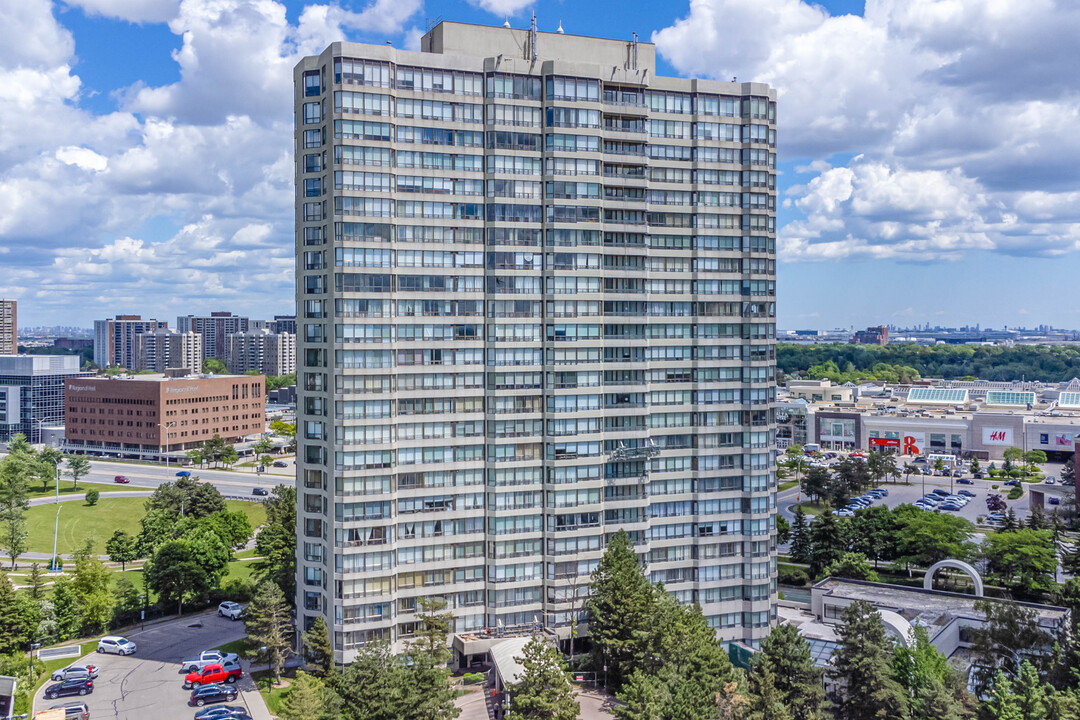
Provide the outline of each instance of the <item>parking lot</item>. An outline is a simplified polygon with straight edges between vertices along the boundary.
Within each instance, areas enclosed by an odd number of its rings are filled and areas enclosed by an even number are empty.
[[[92,693],[84,697],[64,697],[46,701],[42,695],[47,682],[35,697],[34,710],[38,711],[66,703],[86,701],[92,720],[191,720],[197,708],[187,706],[191,691],[183,689],[184,676],[180,671],[180,660],[245,636],[244,624],[206,614],[164,623],[125,635],[139,646],[136,654],[125,657],[95,653],[86,657],[84,661],[96,664],[101,668]],[[245,664],[245,676],[236,684],[241,692],[239,698],[230,705],[262,704],[262,700],[247,673]],[[249,714],[256,718],[267,715],[264,708],[260,714],[253,713],[249,705]],[[72,658],[73,664],[81,661]]]
[[[1001,479],[983,479],[973,480],[973,484],[969,485],[957,483],[954,477],[950,486],[950,478],[938,476],[927,476],[912,474],[910,478],[910,485],[903,485],[904,477],[896,484],[889,482],[879,486],[888,490],[889,496],[875,502],[874,505],[884,505],[890,507],[913,502],[936,488],[941,488],[955,492],[961,489],[967,489],[975,493],[976,497],[959,511],[951,513],[969,520],[974,523],[978,517],[987,515],[986,498],[989,494],[1000,494],[1006,499],[1010,488],[1001,485]],[[781,514],[790,521],[793,517],[792,510],[797,498],[806,501],[804,495],[797,487],[781,493],[778,498],[778,504]],[[1030,505],[1030,494],[1026,491],[1023,496],[1016,500],[1006,500],[1008,504],[1022,520],[1027,516]],[[1061,463],[1048,463],[1042,467],[1047,475],[1060,478]],[[995,484],[1000,486],[995,491],[990,487]],[[1023,488],[1027,489],[1029,483],[1024,483]],[[1048,513],[1053,508],[1047,508]]]

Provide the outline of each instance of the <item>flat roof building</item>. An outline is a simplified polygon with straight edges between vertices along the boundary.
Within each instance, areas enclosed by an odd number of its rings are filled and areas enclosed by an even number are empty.
[[[66,379],[91,375],[80,371],[80,357],[67,355],[0,355],[0,442],[6,442],[16,433],[23,433],[32,444],[42,442],[42,428],[63,427],[65,422],[64,388]]]
[[[230,443],[239,442],[249,436],[262,434],[265,429],[265,377],[260,375],[201,375],[176,377],[155,374],[111,377],[84,377],[66,382],[66,449],[74,451],[160,457],[167,451],[178,452],[198,447],[217,434]]]
[[[251,328],[251,322],[249,318],[235,315],[227,311],[216,311],[207,316],[200,316],[190,315],[177,317],[177,329],[182,332],[194,332],[203,336],[202,347],[202,359],[212,358],[225,362],[227,357],[228,337],[236,333],[248,332]]]
[[[349,662],[364,643],[381,638],[401,649],[417,628],[416,598],[437,593],[448,599],[455,634],[542,624],[565,640],[583,613],[584,593],[612,532],[627,530],[650,573],[682,602],[698,602],[720,638],[759,642],[775,619],[775,320],[776,94],[765,84],[657,76],[653,44],[442,21],[421,38],[421,52],[342,42],[301,61],[294,70],[298,343],[298,625],[325,617],[338,661]]]
[[[17,300],[0,299],[0,354],[9,354],[18,355]]]
[[[113,367],[132,369],[136,368],[136,335],[146,332],[153,332],[167,327],[167,322],[153,320],[143,320],[140,315],[119,315],[112,319],[94,321],[94,363],[102,368]]]

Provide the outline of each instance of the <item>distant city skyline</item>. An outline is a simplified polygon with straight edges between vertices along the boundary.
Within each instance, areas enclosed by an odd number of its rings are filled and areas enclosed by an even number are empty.
[[[1079,238],[1072,194],[1080,179],[1073,120],[1080,110],[1080,84],[1072,70],[1080,61],[1070,30],[1080,19],[1080,5],[1063,2],[994,5],[974,0],[923,6],[843,0],[713,0],[625,4],[614,14],[604,4],[517,0],[348,0],[331,6],[296,0],[25,0],[0,4],[0,78],[12,91],[0,101],[0,296],[19,299],[21,325],[85,325],[115,311],[157,316],[227,307],[246,315],[290,313],[293,294],[291,69],[298,58],[342,38],[414,49],[430,17],[525,28],[534,10],[541,29],[628,39],[633,32],[655,44],[661,74],[764,81],[779,91],[778,321],[783,328],[813,324],[862,326],[893,321],[963,324],[971,318],[996,326],[1037,322],[1080,326],[1080,312],[1062,291],[1073,287]]]

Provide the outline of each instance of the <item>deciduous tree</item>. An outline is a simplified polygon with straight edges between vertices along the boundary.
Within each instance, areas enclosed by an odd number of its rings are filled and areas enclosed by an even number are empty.
[[[88,475],[91,470],[91,465],[88,458],[83,455],[68,455],[66,458],[66,463],[68,467],[66,474],[73,479],[73,486],[76,490],[79,479]]]
[[[152,558],[144,567],[144,576],[148,586],[157,593],[163,605],[176,604],[178,614],[182,612],[182,603],[205,597],[211,588],[210,578],[206,570],[192,559],[190,546],[185,542],[176,539],[163,542],[156,550]]]
[[[26,526],[25,514],[29,506],[29,478],[33,476],[37,465],[36,460],[30,452],[10,451],[8,455],[0,461],[0,547],[7,551],[13,568],[19,556],[26,551],[28,532]]]

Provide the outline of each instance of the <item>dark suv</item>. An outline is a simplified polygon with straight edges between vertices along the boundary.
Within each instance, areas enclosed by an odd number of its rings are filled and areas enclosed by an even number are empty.
[[[238,692],[235,687],[218,683],[202,686],[197,688],[192,692],[190,702],[196,706],[201,707],[208,703],[224,701],[230,702],[235,700],[238,696]]]
[[[63,709],[65,712],[65,720],[89,720],[90,715],[88,707],[85,703],[81,702],[58,705],[54,705],[51,709]]]
[[[63,696],[78,695],[82,696],[93,692],[94,682],[91,678],[84,676],[84,677],[67,680],[48,686],[45,691],[45,698],[52,699]]]

